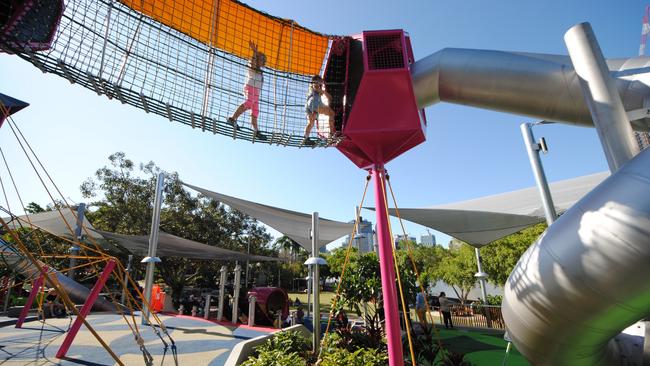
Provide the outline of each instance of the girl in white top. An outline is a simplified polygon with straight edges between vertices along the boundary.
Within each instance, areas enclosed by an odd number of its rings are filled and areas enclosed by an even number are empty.
[[[260,139],[266,139],[258,130],[257,120],[259,113],[259,98],[261,89],[263,85],[264,77],[261,68],[265,66],[266,61],[266,57],[264,53],[258,51],[256,44],[251,41],[249,45],[253,51],[253,55],[248,65],[248,72],[246,81],[244,87],[244,94],[245,100],[237,109],[229,119],[228,117],[228,123],[238,130],[239,128],[236,123],[239,116],[245,111],[251,109],[251,123],[253,130],[254,136]]]

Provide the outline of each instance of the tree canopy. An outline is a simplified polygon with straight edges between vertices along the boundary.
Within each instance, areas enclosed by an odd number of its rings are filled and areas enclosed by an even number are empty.
[[[164,191],[160,222],[160,229],[168,233],[199,242],[223,248],[245,252],[250,244],[250,253],[264,255],[277,255],[277,251],[270,246],[271,237],[264,227],[253,218],[213,200],[191,195],[182,185],[177,173],[164,172],[152,162],[137,165],[120,152],[109,155],[109,165],[97,170],[94,177],[86,180],[80,188],[84,197],[97,199],[89,205],[91,209],[87,216],[97,229],[125,234],[136,235],[148,234],[150,230],[156,179],[159,172],[163,172],[165,176]],[[157,277],[172,287],[174,300],[178,301],[184,286],[213,287],[216,283],[221,263],[180,258],[165,257],[161,265],[156,266]]]

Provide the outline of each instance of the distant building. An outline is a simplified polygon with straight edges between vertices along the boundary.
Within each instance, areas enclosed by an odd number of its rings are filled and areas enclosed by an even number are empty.
[[[453,239],[449,242],[448,249],[453,250],[457,249],[461,247],[463,243],[461,240],[455,239]]]
[[[375,236],[373,230],[372,223],[359,216],[359,224],[357,234],[353,240],[353,247],[357,248],[360,253],[366,253],[374,251],[374,238]],[[350,238],[349,234],[344,241],[344,245],[348,245]],[[348,222],[354,224],[354,220]]]
[[[429,233],[425,235],[421,235],[420,240],[420,244],[424,246],[428,246],[432,247],[436,245],[436,239],[435,235]]]
[[[415,237],[401,234],[395,236],[394,241],[395,248],[399,248],[400,246],[400,242],[406,240],[406,241],[410,241],[414,243],[416,243],[416,239]]]

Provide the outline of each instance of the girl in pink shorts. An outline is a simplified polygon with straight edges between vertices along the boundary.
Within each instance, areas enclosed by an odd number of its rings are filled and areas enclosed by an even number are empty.
[[[266,64],[266,55],[258,50],[254,42],[249,42],[253,55],[248,66],[248,73],[246,82],[244,86],[244,92],[245,100],[228,119],[228,123],[232,125],[235,129],[239,130],[236,121],[241,114],[247,110],[251,109],[251,123],[254,136],[262,140],[267,138],[258,131],[257,118],[259,114],[259,98],[264,79],[261,68]]]

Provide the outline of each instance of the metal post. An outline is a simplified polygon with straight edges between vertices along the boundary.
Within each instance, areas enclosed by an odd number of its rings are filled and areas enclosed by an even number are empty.
[[[535,124],[527,123],[521,123],[520,128],[524,141],[529,159],[541,198],[545,213],[546,221],[549,226],[556,220],[557,216],[554,206],[551,194],[539,154],[541,148],[539,144],[535,142],[531,127]]]
[[[607,65],[592,29],[589,23],[581,23],[574,26],[567,31],[564,37],[565,42],[576,73],[579,77],[580,83],[584,97],[600,139],[611,173],[616,171],[639,152],[639,148],[634,139],[632,129],[616,86],[616,82],[611,77]]]
[[[82,237],[82,232],[84,216],[86,207],[85,203],[79,203],[77,210],[77,217],[75,231],[75,236],[77,241],[81,243]],[[80,251],[80,247],[74,243],[69,249],[71,256],[69,263],[70,268],[68,272],[68,277],[73,280],[75,279],[77,260],[76,256],[78,256]]]
[[[5,297],[3,312],[6,317],[8,314],[8,308],[11,295],[11,291],[14,286],[15,282],[15,274],[12,272],[9,282]]]
[[[244,287],[247,289],[248,289],[249,283],[249,260],[247,257],[246,261],[245,278],[245,283]],[[250,241],[251,241],[250,237],[248,237],[247,254],[248,255],[250,256]]]
[[[128,288],[129,280],[128,282],[128,277],[130,273],[132,264],[133,255],[129,254],[128,257],[127,265],[125,269],[124,280],[125,286],[122,290],[121,299],[121,303],[125,305],[126,295],[126,291]]]
[[[210,307],[211,295],[207,293],[206,297],[204,309],[204,319],[209,319]]]
[[[403,360],[401,334],[400,325],[398,317],[398,306],[393,256],[392,254],[393,246],[388,227],[388,220],[386,206],[386,196],[384,191],[385,183],[385,171],[382,164],[378,164],[373,168],[372,173],[375,185],[375,197],[377,228],[377,235],[379,251],[379,257],[382,286],[383,302],[385,317],[386,336],[387,340],[389,364],[391,366],[403,366]]]
[[[251,327],[255,325],[255,315],[256,297],[254,296],[249,296],[249,300],[248,321],[248,326],[252,326]]]
[[[239,293],[241,285],[241,267],[237,262],[234,272],[234,290],[232,300],[233,301],[232,306],[232,315],[231,322],[236,325],[237,321],[237,314],[239,297]]]
[[[226,266],[222,266],[220,270],[220,278],[219,291],[218,310],[217,321],[222,321],[223,317],[224,298],[225,294],[225,284],[227,277],[227,268]]]
[[[307,281],[307,312],[306,317],[309,318],[311,313],[311,292],[312,282],[311,282],[313,277],[312,274],[312,269],[311,265],[308,265],[308,275],[306,279]]]
[[[477,263],[478,272],[474,276],[479,279],[484,305],[488,305],[487,301],[486,280],[488,276],[487,273],[483,272],[481,259],[480,252],[479,248],[475,248],[475,252]],[[486,310],[485,315],[487,323],[488,328],[491,328],[491,314],[488,307],[484,307]]]
[[[147,263],[145,279],[145,296],[146,304],[143,303],[143,309],[142,324],[149,324],[149,306],[151,303],[151,297],[155,264],[161,261],[156,255],[158,240],[158,236],[162,198],[162,194],[164,183],[164,174],[159,172],[157,179],[155,196],[150,236],[149,240],[148,255],[140,262]]]
[[[313,350],[314,354],[318,354],[318,351],[320,343],[320,288],[319,265],[318,261],[313,262],[313,298],[314,296],[313,304],[314,308],[313,315]],[[319,228],[318,224],[319,216],[318,212],[313,212],[312,217],[312,257],[315,259],[319,258]]]

